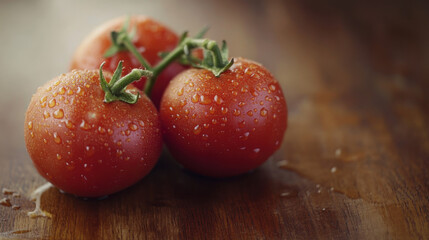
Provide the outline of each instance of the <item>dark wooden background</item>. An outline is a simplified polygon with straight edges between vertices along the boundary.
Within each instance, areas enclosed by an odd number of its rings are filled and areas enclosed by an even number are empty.
[[[21,208],[17,210],[0,205],[0,239],[274,239],[429,239],[429,76],[429,5],[427,1],[310,1],[291,0],[265,1],[127,1],[6,1],[0,1],[0,188],[8,188],[20,192],[21,198],[8,197]],[[220,180],[199,177],[184,171],[165,153],[153,172],[133,187],[100,201],[79,199],[51,189],[42,196],[42,208],[53,214],[52,219],[31,219],[25,214],[35,207],[28,197],[34,189],[45,182],[37,173],[26,151],[23,136],[24,113],[31,96],[39,85],[67,70],[71,55],[85,35],[98,25],[111,18],[130,13],[139,13],[154,17],[179,32],[189,30],[195,33],[206,24],[212,25],[208,37],[228,41],[232,55],[254,59],[268,67],[281,82],[289,107],[289,126],[281,149],[256,171],[242,176]]]

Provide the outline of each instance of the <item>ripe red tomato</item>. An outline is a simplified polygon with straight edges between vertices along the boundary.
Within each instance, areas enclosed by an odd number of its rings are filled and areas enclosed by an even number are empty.
[[[122,51],[113,56],[106,59],[103,56],[112,44],[111,39],[111,32],[120,30],[124,24],[126,18],[122,17],[110,21],[100,26],[87,37],[77,49],[71,61],[70,70],[75,69],[97,69],[104,60],[106,62],[105,67],[106,71],[114,72],[120,60],[124,60],[124,66],[123,75],[127,74],[134,68],[143,68],[138,60],[128,51]],[[175,48],[179,40],[178,36],[172,31],[165,26],[149,18],[140,15],[130,17],[130,29],[136,27],[136,33],[132,41],[142,56],[153,66],[161,60],[159,53],[169,51]],[[156,83],[152,89],[151,98],[155,105],[158,106],[163,93],[168,83],[173,77],[186,68],[175,61],[165,69],[158,77]],[[146,78],[142,76],[142,79],[133,84],[140,89],[144,89]]]
[[[195,69],[190,69],[183,72],[174,78],[167,88],[161,101],[160,114],[164,139],[173,157],[186,168],[202,175],[216,177],[226,177],[244,173],[257,167],[265,161],[279,148],[287,126],[287,109],[285,99],[279,84],[267,69],[257,63],[238,57],[232,67],[217,78],[209,70]]]
[[[91,197],[103,196],[123,189],[137,182],[153,168],[161,152],[161,137],[159,117],[156,109],[149,99],[142,93],[136,104],[129,104],[118,101],[107,103],[103,103],[104,93],[100,85],[98,71],[76,70],[55,78],[39,88],[32,98],[26,113],[25,124],[25,140],[28,152],[40,174],[55,186],[69,193],[80,196]],[[105,78],[110,81],[111,75],[107,72]],[[137,88],[129,87],[130,91],[137,92]]]

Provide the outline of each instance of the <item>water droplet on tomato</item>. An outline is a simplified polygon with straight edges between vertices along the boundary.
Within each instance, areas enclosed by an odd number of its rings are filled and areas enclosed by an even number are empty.
[[[33,139],[34,137],[34,133],[32,132],[30,132],[30,135]]]
[[[244,93],[248,92],[248,89],[244,87],[242,87],[241,90],[242,93]]]
[[[67,92],[68,95],[72,95],[73,94],[73,90],[69,89]]]
[[[106,132],[105,128],[104,128],[100,126],[99,125],[98,129],[97,129],[100,134],[104,134]]]
[[[44,118],[45,119],[46,119],[50,117],[50,113],[46,111],[45,110],[43,114]]]
[[[67,120],[65,122],[65,126],[69,129],[74,129],[74,125],[71,121]]]
[[[222,98],[217,95],[214,96],[214,101],[219,105],[223,103],[224,101]]]
[[[239,95],[238,94],[238,93],[239,92],[235,91],[230,92],[235,96]]]
[[[247,113],[248,116],[253,116],[253,113],[250,109]]]
[[[221,107],[221,110],[222,114],[226,114],[228,112],[228,108],[226,107]]]
[[[123,145],[121,144],[123,143],[119,140],[120,141],[117,141],[116,145],[119,146]]]
[[[199,100],[199,96],[200,98],[199,94],[195,93],[191,98],[191,100],[193,103],[197,103]]]
[[[132,123],[131,122],[128,126],[131,131],[135,131],[139,128],[138,127],[136,124]]]
[[[222,122],[226,123],[228,121],[227,117],[222,117],[221,120]]]
[[[271,91],[275,91],[276,90],[276,86],[274,84],[270,84],[269,87],[269,88]]]
[[[247,104],[243,102],[239,102],[238,105],[240,107],[242,107]]]
[[[109,128],[110,129],[107,129],[108,136],[109,135],[113,135],[113,130]]]
[[[267,115],[268,111],[264,108],[263,107],[260,111],[260,115],[264,117]]]
[[[195,135],[199,135],[201,133],[202,129],[200,126],[201,125],[196,125],[194,128],[193,132]]]
[[[211,104],[212,100],[207,97],[203,95],[201,95],[200,98],[200,104],[206,105]]]
[[[49,107],[51,108],[55,106],[56,104],[56,100],[55,99],[51,99],[48,104]]]
[[[28,129],[31,130],[33,129],[33,125],[32,121],[29,121],[28,124]]]
[[[182,96],[184,92],[184,88],[182,86],[182,88],[178,90],[177,94],[178,96]]]
[[[62,119],[64,117],[64,113],[63,109],[59,109],[57,110],[53,113],[53,117],[57,119]]]
[[[40,100],[40,102],[41,104],[47,101],[47,96],[43,96]]]
[[[61,155],[57,153],[56,156],[57,159],[60,160],[62,159],[62,156]]]
[[[55,132],[53,133],[54,141],[55,143],[60,144],[62,141],[61,137],[59,136],[57,132]]]
[[[84,130],[88,130],[91,129],[91,126],[84,120],[83,119],[80,125],[80,128]]]
[[[64,87],[61,87],[58,92],[58,94],[62,95],[65,94],[66,91]]]
[[[260,152],[260,148],[256,148],[254,149],[253,150],[254,153],[259,153]]]
[[[268,96],[267,97],[266,95],[265,100],[271,102],[272,100],[272,98]]]
[[[95,148],[92,146],[85,146],[86,154],[89,158],[90,157],[93,156],[95,152]]]
[[[47,139],[44,138],[43,141],[46,145],[47,143]]]
[[[236,109],[233,110],[233,115],[235,116],[239,116],[241,114],[240,110]]]

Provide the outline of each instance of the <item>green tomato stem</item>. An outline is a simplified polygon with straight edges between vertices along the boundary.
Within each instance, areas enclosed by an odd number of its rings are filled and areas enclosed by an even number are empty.
[[[119,79],[112,85],[110,89],[112,93],[112,94],[116,95],[123,91],[127,86],[133,82],[138,80],[143,76],[150,78],[152,76],[152,72],[147,70],[137,69],[133,69],[132,71],[125,76]]]

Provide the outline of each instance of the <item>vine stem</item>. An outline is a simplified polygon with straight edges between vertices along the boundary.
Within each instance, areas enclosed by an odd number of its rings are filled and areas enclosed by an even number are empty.
[[[220,50],[216,42],[212,40],[206,39],[185,38],[179,45],[159,62],[156,66],[152,68],[152,73],[153,73],[152,77],[148,78],[144,90],[147,95],[150,96],[153,87],[157,77],[169,64],[179,58],[186,50],[184,49],[191,50],[199,47],[212,51],[214,60],[216,66],[221,67],[223,63],[222,60],[222,55]]]

